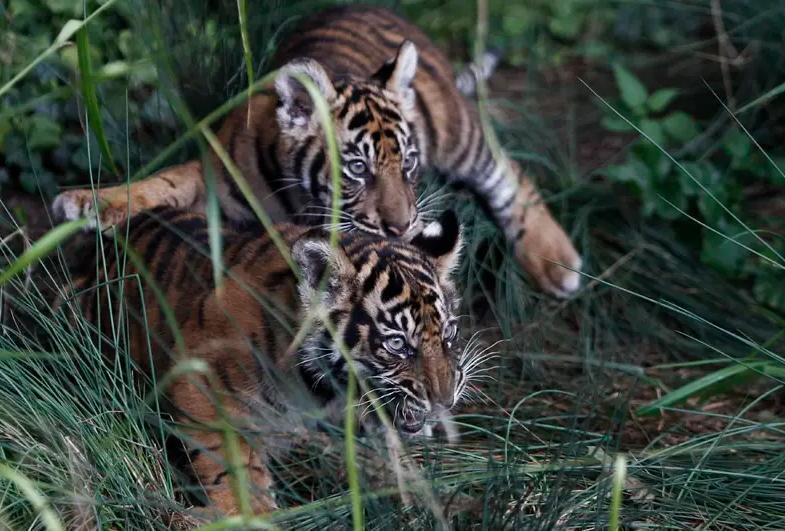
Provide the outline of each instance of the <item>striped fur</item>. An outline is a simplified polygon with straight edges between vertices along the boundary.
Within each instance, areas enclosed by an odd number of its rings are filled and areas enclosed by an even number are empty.
[[[281,68],[274,89],[256,96],[236,110],[224,124],[218,136],[256,194],[276,220],[291,219],[292,214],[301,213],[307,221],[322,222],[330,202],[331,190],[325,143],[312,103],[296,77],[308,76],[327,100],[334,119],[342,158],[341,230],[359,229],[376,234],[410,237],[422,228],[414,194],[419,168],[432,166],[454,183],[468,187],[485,204],[513,246],[521,264],[545,290],[563,297],[578,289],[581,260],[566,234],[550,214],[533,185],[517,163],[502,152],[494,156],[482,128],[477,107],[459,92],[450,62],[419,29],[385,9],[365,6],[331,8],[303,21],[280,48],[273,65]],[[186,208],[202,208],[205,188],[199,162],[168,169],[134,185],[100,190],[102,224],[113,224],[128,218],[128,203],[134,213],[163,203]],[[240,222],[254,219],[244,197],[216,157],[211,163],[216,174],[222,209],[229,219]],[[93,211],[92,191],[67,191],[55,200],[55,213],[70,219]]]
[[[481,82],[489,79],[495,70],[502,56],[501,50],[493,49],[486,52],[476,61],[469,64],[458,73],[456,77],[456,86],[461,93],[467,96],[473,96],[477,94],[478,86]]]
[[[255,437],[241,440],[239,454],[255,487],[252,509],[263,512],[275,509],[271,477],[266,465],[269,452],[297,411],[297,404],[326,404],[338,398],[348,376],[347,361],[339,351],[342,344],[363,379],[385,405],[396,426],[405,433],[418,433],[454,405],[466,388],[467,378],[451,344],[457,333],[455,290],[449,277],[460,251],[459,226],[451,212],[409,244],[360,233],[342,235],[339,248],[332,249],[323,230],[279,224],[281,235],[301,273],[299,281],[269,237],[256,234],[227,232],[223,258],[227,275],[220,292],[213,288],[211,259],[203,253],[208,243],[205,218],[178,210],[158,208],[133,218],[125,245],[130,257],[126,262],[108,257],[104,267],[96,267],[96,256],[81,256],[71,290],[76,296],[65,309],[82,313],[87,319],[100,325],[105,337],[120,315],[128,315],[129,350],[137,364],[148,374],[154,371],[159,380],[182,359],[203,358],[211,373],[178,374],[165,389],[172,415],[186,436],[194,471],[215,508],[230,514],[238,510],[224,461],[224,444],[219,421],[219,408],[244,432]],[[113,288],[92,288],[108,279],[115,280],[120,270],[126,280],[121,292],[120,282],[105,283]],[[137,273],[142,280],[141,293],[133,279]],[[315,321],[302,331],[297,329],[310,318]],[[325,321],[333,323],[336,336],[329,333]],[[291,342],[303,331],[302,343]]]

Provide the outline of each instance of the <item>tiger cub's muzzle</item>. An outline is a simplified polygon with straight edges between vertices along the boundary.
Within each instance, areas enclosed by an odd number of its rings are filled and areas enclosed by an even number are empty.
[[[457,383],[460,379],[456,374],[455,378],[450,378],[447,384],[448,389],[444,389],[438,393],[428,392],[423,385],[417,382],[405,382],[401,384],[403,395],[389,405],[396,428],[403,433],[411,435],[420,434],[427,422],[440,418],[455,405],[455,398],[458,393]]]

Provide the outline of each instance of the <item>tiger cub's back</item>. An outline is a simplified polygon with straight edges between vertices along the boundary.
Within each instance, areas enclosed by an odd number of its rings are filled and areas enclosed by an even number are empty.
[[[131,219],[128,241],[121,241],[118,252],[108,239],[103,247],[91,245],[87,254],[80,256],[73,269],[73,292],[79,294],[78,303],[84,318],[100,325],[105,336],[120,315],[127,315],[130,329],[129,352],[144,369],[149,369],[149,358],[153,359],[156,372],[166,371],[181,356],[201,357],[213,363],[213,358],[225,358],[228,350],[247,352],[246,337],[264,346],[265,354],[273,357],[289,344],[291,327],[297,306],[296,277],[269,237],[224,230],[223,265],[226,269],[221,288],[216,290],[216,280],[210,256],[206,221],[202,215],[169,208],[156,208]],[[305,228],[283,224],[277,226],[285,244],[307,232]],[[245,370],[237,373],[241,381],[248,376]]]

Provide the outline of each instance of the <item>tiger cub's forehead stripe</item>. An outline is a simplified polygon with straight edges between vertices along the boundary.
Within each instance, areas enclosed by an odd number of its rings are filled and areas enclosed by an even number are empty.
[[[409,288],[406,286],[404,280],[398,272],[393,269],[388,270],[387,281],[381,292],[381,298],[383,302],[390,300],[403,295],[405,289]]]
[[[372,120],[368,113],[364,111],[360,111],[355,114],[349,121],[347,127],[351,130],[357,129],[362,127],[368,124]]]

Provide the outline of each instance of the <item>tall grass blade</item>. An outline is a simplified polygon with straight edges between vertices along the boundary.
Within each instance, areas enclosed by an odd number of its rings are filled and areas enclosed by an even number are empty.
[[[283,240],[275,227],[272,220],[256,197],[254,192],[250,185],[213,132],[207,127],[203,125],[201,132],[224,166],[229,174],[235,182],[257,218],[262,224],[266,232],[270,237],[279,252],[293,271],[300,271],[292,259],[287,244]]]
[[[704,83],[726,112],[731,116],[734,121],[747,136],[775,170],[784,180],[785,178],[785,172],[777,164],[760,144],[757,140],[738,118],[737,113],[734,113],[722,100],[719,96],[704,79]],[[781,256],[777,255],[783,262],[783,266],[785,266],[785,259]]]
[[[618,531],[622,501],[623,490],[626,478],[626,472],[627,464],[625,455],[618,455],[615,460],[614,466],[612,491],[609,515],[609,531]]]
[[[640,416],[646,416],[656,414],[664,408],[683,402],[692,397],[703,392],[716,385],[730,378],[740,376],[746,373],[757,372],[765,369],[771,362],[767,360],[760,361],[752,361],[723,368],[703,376],[667,394],[661,398],[638,409],[636,414]]]
[[[784,93],[785,93],[785,82],[784,82],[768,91],[767,92],[741,107],[737,112],[742,113],[750,109],[758,106]]]
[[[347,471],[352,507],[352,515],[353,527],[355,531],[362,531],[363,527],[363,510],[356,458],[355,421],[356,410],[355,403],[355,398],[357,387],[356,377],[354,372],[350,372],[347,388],[346,397],[345,430],[345,438]]]
[[[224,269],[223,262],[223,241],[221,227],[221,217],[220,206],[218,196],[216,189],[216,182],[215,173],[212,162],[212,158],[208,155],[204,156],[202,165],[205,178],[206,196],[206,201],[205,212],[207,220],[207,229],[210,254],[213,270],[213,277],[216,289],[220,292],[223,286]]]
[[[104,159],[115,175],[119,175],[119,171],[113,159],[102,123],[96,89],[95,80],[91,63],[88,31],[86,27],[82,27],[76,34],[77,49],[80,74],[80,84],[88,119],[88,129],[91,129],[97,140]]]
[[[332,186],[330,229],[330,241],[331,247],[336,247],[338,238],[337,224],[338,226],[341,192],[341,163],[335,131],[329,107],[325,99],[311,79],[304,75],[296,75],[295,77],[306,89],[314,105],[327,142],[328,152],[328,157],[330,165]]]
[[[250,127],[251,106],[250,102],[252,94],[253,81],[254,77],[253,61],[248,31],[247,0],[237,0],[239,21],[244,60],[248,81],[247,98],[248,96],[247,113],[247,126]]]

